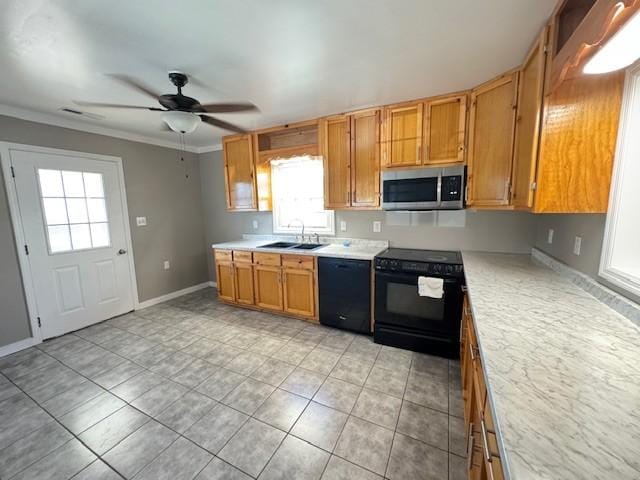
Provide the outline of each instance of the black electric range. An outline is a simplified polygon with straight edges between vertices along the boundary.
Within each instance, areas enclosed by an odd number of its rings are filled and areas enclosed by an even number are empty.
[[[463,297],[464,276],[461,253],[457,251],[443,251],[391,248],[375,257],[375,317],[374,340],[378,343],[451,358],[459,357],[459,336]],[[442,295],[438,298],[420,295],[418,289],[418,280],[420,276],[442,279]]]

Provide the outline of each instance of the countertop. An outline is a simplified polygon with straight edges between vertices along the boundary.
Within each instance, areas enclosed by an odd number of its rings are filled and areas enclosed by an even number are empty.
[[[593,297],[564,277],[546,267],[533,262],[528,255],[515,255],[462,252],[469,296],[476,327],[480,351],[501,443],[503,460],[510,480],[546,479],[551,480],[605,479],[610,480],[640,480],[640,329],[630,321]]]
[[[388,242],[382,241],[352,240],[351,246],[346,247],[340,243],[331,243],[315,250],[278,249],[264,248],[259,247],[279,240],[278,239],[252,238],[245,238],[240,240],[210,245],[213,248],[243,250],[288,254],[343,258],[365,260],[372,260],[378,254],[384,251],[388,248]]]

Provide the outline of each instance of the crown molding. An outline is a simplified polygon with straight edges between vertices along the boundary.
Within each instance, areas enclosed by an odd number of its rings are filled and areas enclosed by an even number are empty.
[[[0,115],[7,116],[29,121],[96,134],[106,136],[178,150],[182,150],[182,146],[178,142],[174,142],[162,140],[156,138],[92,124],[87,124],[73,119],[69,119],[56,115],[0,104]],[[190,146],[185,146],[185,150],[197,154],[221,150],[222,148],[221,144],[215,144],[213,145],[200,147]]]

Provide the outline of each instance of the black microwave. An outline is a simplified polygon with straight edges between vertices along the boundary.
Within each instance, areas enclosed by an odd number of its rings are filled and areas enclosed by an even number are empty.
[[[459,210],[465,207],[465,201],[466,166],[455,166],[453,167],[438,167],[402,170],[385,170],[382,175],[382,209],[387,210],[415,211],[424,210]]]

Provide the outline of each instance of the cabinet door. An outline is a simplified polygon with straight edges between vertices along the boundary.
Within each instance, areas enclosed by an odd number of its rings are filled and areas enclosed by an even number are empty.
[[[378,207],[380,203],[380,110],[358,113],[351,115],[351,207]]]
[[[466,94],[432,101],[425,105],[425,150],[424,163],[430,165],[460,163],[464,162],[464,148],[466,124]]]
[[[254,305],[253,266],[249,263],[234,263],[235,291],[235,299],[237,303],[250,305]]]
[[[228,262],[216,261],[216,275],[218,294],[220,299],[228,301],[235,301],[235,292],[234,277],[233,262]]]
[[[422,147],[422,127],[423,107],[422,103],[399,107],[387,107],[385,110],[385,125],[383,142],[384,148],[384,152],[383,163],[386,169],[399,166],[416,166],[422,163],[421,153]]]
[[[315,289],[314,272],[310,270],[287,268],[283,268],[284,292],[284,310],[289,313],[304,316],[313,317],[315,313]]]
[[[468,204],[477,207],[507,206],[510,200],[510,183],[512,167],[514,133],[516,113],[517,73],[506,75],[473,90],[471,100],[468,169]]]
[[[349,116],[340,116],[326,119],[322,123],[324,169],[324,180],[325,208],[329,209],[350,207],[350,149]]]
[[[283,305],[281,268],[273,266],[254,265],[254,272],[255,305],[267,309],[282,311]]]
[[[537,164],[543,96],[546,57],[545,48],[547,36],[546,27],[540,37],[529,53],[521,69],[518,88],[518,103],[512,179],[512,206],[519,208],[529,208],[533,206],[533,186]]]
[[[254,173],[253,147],[252,143],[251,135],[237,135],[224,138],[223,143],[225,170],[225,184],[227,196],[227,209],[237,211],[256,210],[257,206],[256,201],[256,189]]]

